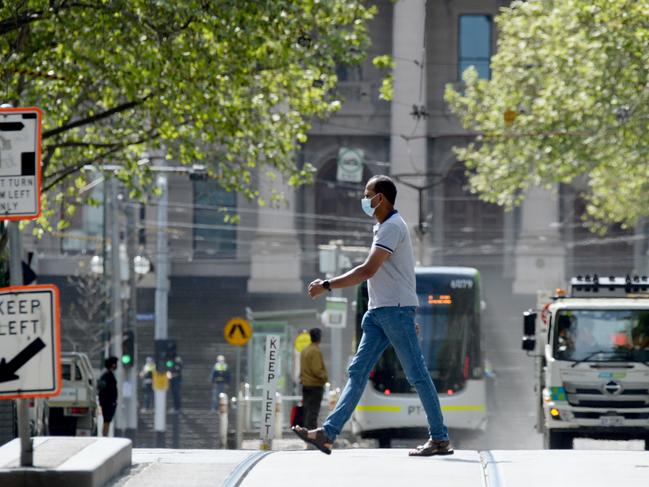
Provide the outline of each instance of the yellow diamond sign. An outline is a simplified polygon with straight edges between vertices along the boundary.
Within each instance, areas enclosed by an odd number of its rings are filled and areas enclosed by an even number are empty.
[[[252,336],[252,329],[248,321],[240,317],[235,317],[227,322],[224,328],[224,336],[226,341],[231,345],[242,346],[248,342]]]

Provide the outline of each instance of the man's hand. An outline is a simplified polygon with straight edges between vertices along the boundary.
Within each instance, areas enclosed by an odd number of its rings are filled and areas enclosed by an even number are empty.
[[[322,284],[324,281],[321,279],[316,279],[309,284],[308,289],[308,293],[311,298],[314,299],[321,294],[325,293],[326,291]]]

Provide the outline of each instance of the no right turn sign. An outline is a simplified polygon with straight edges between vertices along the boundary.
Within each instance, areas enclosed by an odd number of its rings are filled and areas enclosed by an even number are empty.
[[[41,194],[41,133],[42,113],[40,109],[35,107],[28,108],[0,108],[0,220],[10,220],[33,219],[39,217],[41,210],[40,200]]]

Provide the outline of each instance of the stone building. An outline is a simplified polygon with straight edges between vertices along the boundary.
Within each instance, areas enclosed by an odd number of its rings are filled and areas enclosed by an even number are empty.
[[[397,207],[411,228],[418,262],[423,265],[464,265],[478,268],[482,273],[487,305],[504,313],[517,313],[535,302],[538,289],[553,289],[574,273],[624,274],[628,272],[646,272],[647,231],[641,224],[634,234],[614,228],[604,239],[588,233],[581,220],[584,211],[578,187],[559,187],[554,192],[538,189],[531,191],[522,206],[509,214],[467,192],[464,168],[455,159],[452,148],[467,143],[472,138],[451,115],[442,97],[446,84],[460,86],[462,70],[473,64],[481,77],[490,77],[489,59],[497,47],[498,33],[493,19],[508,0],[378,0],[379,13],[371,24],[372,45],[367,60],[358,67],[339,67],[339,92],[344,101],[342,110],[328,120],[315,120],[308,140],[297,157],[316,166],[315,185],[294,189],[278,181],[260,179],[261,192],[283,191],[287,205],[280,208],[260,208],[239,195],[222,191],[215,182],[189,179],[186,175],[170,175],[168,223],[164,229],[169,241],[169,336],[177,339],[179,352],[185,359],[186,388],[192,391],[188,400],[194,408],[209,407],[208,373],[217,353],[224,353],[232,364],[236,351],[224,341],[223,326],[230,317],[246,314],[246,309],[266,313],[259,334],[274,322],[288,323],[288,340],[300,329],[319,325],[314,310],[323,311],[324,301],[310,301],[305,294],[306,284],[322,274],[319,268],[322,246],[338,240],[343,254],[342,268],[363,258],[371,239],[372,221],[359,209],[364,181],[374,174],[389,174],[399,181]],[[29,244],[35,255],[34,265],[41,281],[57,282],[73,296],[74,288],[65,277],[77,273],[79,264],[102,252],[102,208],[84,208],[70,230]],[[146,206],[122,200],[120,209],[133,211],[132,224],[124,216],[120,221],[122,241],[134,240],[133,249],[155,261],[157,222],[155,200]],[[139,280],[137,313],[128,325],[137,329],[141,361],[152,352],[155,282],[152,272]],[[349,324],[340,338],[326,332],[322,344],[328,367],[342,369],[354,343],[351,307]],[[389,102],[379,100],[378,91],[384,73],[373,67],[371,57],[390,53],[395,61],[393,99]],[[331,363],[331,339],[344,343],[339,365]],[[239,225],[226,222],[222,208],[227,207],[241,216]],[[344,294],[353,304],[355,290],[347,290]],[[101,184],[95,189],[101,199]]]

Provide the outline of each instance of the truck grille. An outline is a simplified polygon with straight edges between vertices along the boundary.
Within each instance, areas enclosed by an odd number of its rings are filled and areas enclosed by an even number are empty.
[[[577,411],[573,413],[575,418],[582,419],[598,419],[602,416],[608,415],[606,412],[579,412]],[[624,412],[619,414],[619,416],[622,416],[626,419],[632,420],[636,420],[649,419],[649,412],[635,413]]]
[[[649,395],[649,389],[624,389],[620,395]],[[602,391],[598,389],[593,389],[579,388],[574,391],[578,394],[602,395]]]
[[[575,402],[571,400],[568,395],[569,403],[574,406],[584,407],[599,408],[613,408],[617,409],[622,408],[643,408],[649,406],[646,401],[606,401],[582,400]]]
[[[649,406],[649,390],[645,384],[623,384],[611,381],[607,384],[603,384],[599,389],[597,385],[589,384],[564,383],[567,399],[570,405],[579,407],[621,409],[645,408]]]

